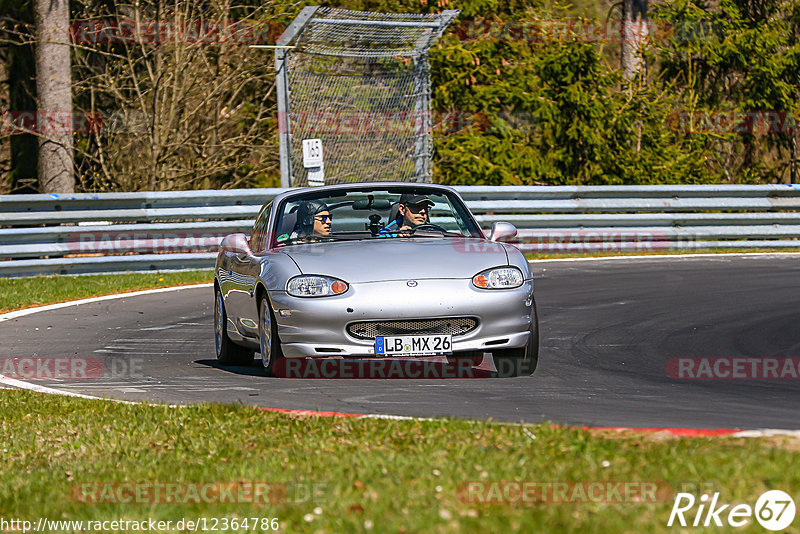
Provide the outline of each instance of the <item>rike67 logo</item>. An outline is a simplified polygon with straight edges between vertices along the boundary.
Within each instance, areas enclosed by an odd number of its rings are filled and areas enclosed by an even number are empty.
[[[756,502],[754,507],[743,503],[733,505],[720,503],[720,493],[716,492],[710,497],[705,493],[698,499],[691,493],[677,493],[667,525],[671,527],[676,523],[683,527],[691,526],[695,527],[724,526],[742,527],[747,525],[753,516],[763,528],[773,531],[783,531],[791,525],[795,517],[796,511],[795,504],[791,496],[781,490],[770,490],[762,494]]]

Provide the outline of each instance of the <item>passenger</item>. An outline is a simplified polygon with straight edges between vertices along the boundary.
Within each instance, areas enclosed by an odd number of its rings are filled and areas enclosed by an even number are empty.
[[[328,207],[325,203],[319,200],[303,201],[300,204],[297,211],[297,221],[294,229],[290,237],[292,240],[310,237],[329,237],[331,233],[332,216]]]
[[[423,195],[407,193],[400,195],[397,218],[386,226],[380,233],[386,236],[395,236],[399,234],[409,233],[413,229],[423,224],[429,223],[430,210],[435,203],[429,198]]]

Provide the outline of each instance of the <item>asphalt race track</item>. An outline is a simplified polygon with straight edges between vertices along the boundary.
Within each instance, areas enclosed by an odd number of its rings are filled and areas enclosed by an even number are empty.
[[[534,266],[541,331],[540,363],[535,376],[507,379],[371,380],[266,378],[258,361],[251,367],[219,367],[214,358],[212,288],[199,288],[116,299],[37,313],[0,323],[3,357],[81,358],[102,360],[103,377],[79,380],[29,380],[39,385],[97,396],[172,403],[215,402],[251,404],[266,407],[419,416],[449,416],[500,420],[639,427],[800,429],[800,379],[683,379],[670,377],[666,368],[671,358],[800,358],[800,255],[744,255],[688,258],[662,257],[621,260],[536,262]]]

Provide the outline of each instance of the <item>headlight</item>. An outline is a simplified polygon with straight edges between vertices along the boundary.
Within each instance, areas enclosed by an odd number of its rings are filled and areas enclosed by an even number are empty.
[[[302,275],[290,279],[287,284],[287,294],[298,297],[320,297],[337,295],[346,292],[348,288],[348,284],[340,280],[331,277],[311,275]]]
[[[518,269],[514,267],[502,267],[488,270],[474,276],[472,280],[475,286],[482,289],[502,289],[515,288],[522,285],[524,278],[522,272]]]

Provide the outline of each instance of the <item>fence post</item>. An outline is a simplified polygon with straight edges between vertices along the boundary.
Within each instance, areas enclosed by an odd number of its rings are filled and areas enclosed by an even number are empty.
[[[287,188],[292,186],[292,175],[290,130],[291,126],[289,118],[289,97],[290,89],[288,85],[288,57],[289,53],[287,48],[276,48],[275,54],[278,120],[281,186]],[[319,6],[310,6],[304,8],[294,20],[284,31],[275,43],[279,46],[287,46],[304,28],[319,8]]]

